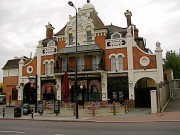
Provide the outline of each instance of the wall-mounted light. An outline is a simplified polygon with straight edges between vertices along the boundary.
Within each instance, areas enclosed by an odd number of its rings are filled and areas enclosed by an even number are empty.
[[[147,68],[147,66],[142,66],[145,71]]]
[[[80,89],[83,89],[83,85],[81,83],[80,85]]]

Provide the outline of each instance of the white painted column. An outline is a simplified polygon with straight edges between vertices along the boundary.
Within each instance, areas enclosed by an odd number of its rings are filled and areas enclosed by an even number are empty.
[[[19,58],[21,59],[18,64],[19,64],[19,68],[18,77],[18,84],[23,83],[22,80],[22,74],[23,66],[25,63],[23,59],[23,57]]]
[[[163,66],[162,55],[162,51],[163,51],[160,46],[160,42],[156,42],[156,48],[155,53],[156,51],[156,56],[157,70],[158,83],[163,82],[164,81],[163,76]]]
[[[150,94],[151,92],[151,112],[152,114],[157,113],[157,91],[155,90],[151,90]]]
[[[19,68],[18,77],[18,83],[17,87],[18,93],[18,100],[22,101],[23,99],[23,86],[19,84],[24,83],[22,79],[22,75],[23,67],[25,62],[24,61],[22,56],[21,59],[18,64],[19,64]]]
[[[129,98],[134,100],[135,99],[134,90],[134,84],[133,69],[133,46],[134,42],[133,37],[131,33],[131,28],[130,26],[127,30],[126,41],[127,49],[128,65],[128,76],[129,92]]]
[[[102,96],[102,101],[107,101],[108,99],[107,85],[107,73],[103,72],[102,74],[101,72],[101,82]]]
[[[36,54],[35,54],[37,57],[37,76],[38,74],[37,83],[38,81],[37,86],[38,86],[37,89],[37,100],[41,100],[41,96],[42,98],[41,93],[41,78],[40,80],[41,74],[41,62],[42,48],[42,41],[39,41],[39,43],[37,47]]]

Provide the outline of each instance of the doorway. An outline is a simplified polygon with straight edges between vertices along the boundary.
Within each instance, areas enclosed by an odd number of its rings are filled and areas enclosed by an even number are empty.
[[[151,102],[150,91],[152,90],[156,90],[156,83],[153,79],[146,77],[139,79],[136,84],[135,87],[135,107],[138,108],[150,108],[151,106]]]

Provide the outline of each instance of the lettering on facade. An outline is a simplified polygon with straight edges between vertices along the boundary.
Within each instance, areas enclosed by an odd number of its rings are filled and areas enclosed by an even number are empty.
[[[126,43],[125,39],[108,39],[110,40],[106,40],[106,49],[119,48],[123,47],[127,44]]]
[[[44,48],[42,51],[43,54],[53,54],[57,52],[57,49],[53,47],[49,48]]]
[[[108,77],[117,77],[128,76],[128,73],[119,73],[115,74],[108,74]]]

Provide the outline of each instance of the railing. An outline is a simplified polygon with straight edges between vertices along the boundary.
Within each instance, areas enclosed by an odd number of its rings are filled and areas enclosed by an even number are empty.
[[[101,99],[101,93],[89,93],[89,101],[100,101]]]
[[[93,64],[91,65],[77,65],[77,70],[78,72],[87,71],[91,71],[104,70],[104,65],[98,64]],[[66,71],[69,72],[75,72],[75,66],[63,66],[61,67],[55,67],[54,69],[54,73],[62,73]]]

